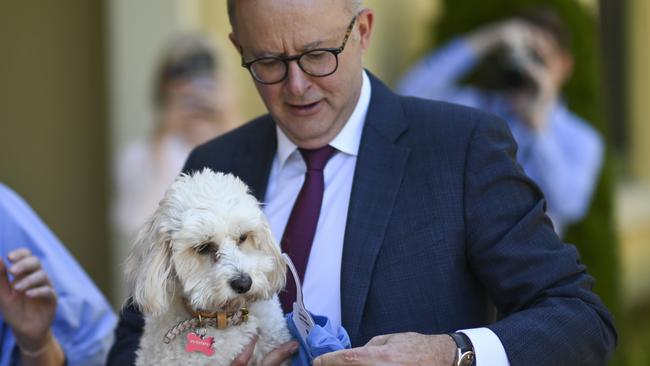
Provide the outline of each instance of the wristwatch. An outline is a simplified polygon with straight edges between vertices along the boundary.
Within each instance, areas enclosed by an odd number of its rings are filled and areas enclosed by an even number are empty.
[[[474,348],[469,337],[465,334],[461,332],[457,332],[455,333],[447,333],[453,339],[457,346],[455,361],[453,365],[456,366],[475,366],[475,355]]]

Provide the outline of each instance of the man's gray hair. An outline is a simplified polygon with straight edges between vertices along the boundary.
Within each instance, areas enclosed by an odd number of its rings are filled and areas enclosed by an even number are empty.
[[[344,0],[346,4],[346,9],[352,14],[357,14],[362,10],[363,4],[362,5],[363,0]],[[227,8],[229,21],[234,31],[235,21],[235,5],[238,0],[227,0]]]

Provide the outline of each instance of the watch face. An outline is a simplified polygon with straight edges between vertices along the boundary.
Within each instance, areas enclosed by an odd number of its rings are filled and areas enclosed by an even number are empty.
[[[474,357],[474,352],[470,351],[467,351],[462,354],[459,360],[458,365],[459,366],[469,366],[473,365]]]

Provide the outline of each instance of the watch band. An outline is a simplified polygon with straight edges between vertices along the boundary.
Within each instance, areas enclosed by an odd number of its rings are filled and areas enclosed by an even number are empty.
[[[457,346],[457,350],[456,355],[454,366],[474,366],[476,365],[474,348],[469,337],[465,334],[461,332],[447,333],[453,339]]]

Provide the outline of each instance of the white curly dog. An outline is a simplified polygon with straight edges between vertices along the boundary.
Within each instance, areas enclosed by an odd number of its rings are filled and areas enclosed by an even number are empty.
[[[236,177],[206,169],[191,175],[181,175],[169,188],[155,213],[141,229],[126,263],[126,271],[133,301],[144,312],[145,326],[137,354],[136,365],[229,365],[251,341],[255,335],[259,335],[250,365],[258,364],[267,353],[291,339],[276,295],[285,285],[286,266],[258,202],[248,191],[248,187]]]

